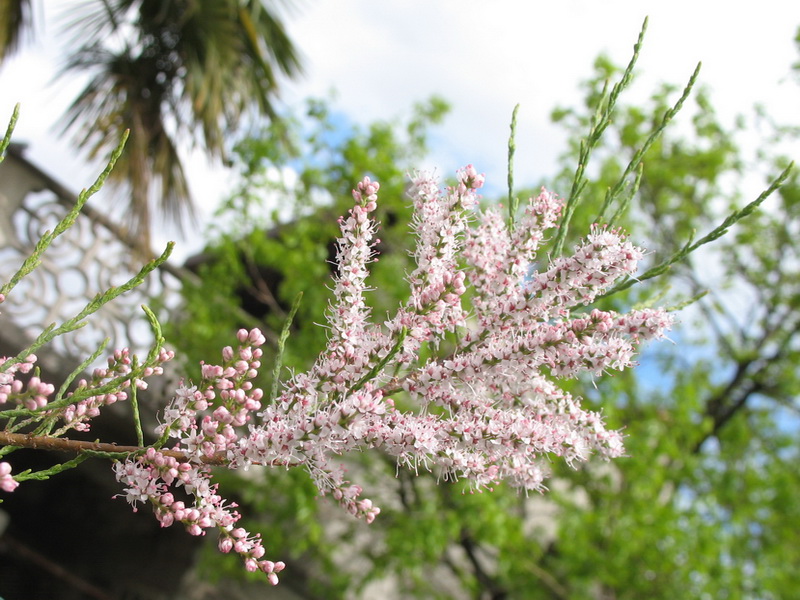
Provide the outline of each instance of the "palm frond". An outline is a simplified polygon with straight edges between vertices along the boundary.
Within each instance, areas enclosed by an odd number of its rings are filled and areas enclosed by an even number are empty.
[[[204,149],[211,156],[224,159],[229,136],[249,113],[277,118],[273,102],[277,94],[280,75],[291,77],[300,74],[301,62],[298,53],[287,34],[274,5],[255,0],[94,0],[73,13],[68,29],[73,32],[70,56],[63,73],[91,72],[92,78],[67,111],[65,128],[75,135],[77,144],[92,156],[106,153],[126,128],[132,130],[129,145],[115,175],[129,182],[132,226],[140,235],[149,224],[152,196],[162,215],[173,221],[192,215],[193,204],[177,147],[187,142]]]
[[[3,0],[0,4],[0,63],[19,49],[22,37],[26,31],[31,31],[33,24],[30,0]]]

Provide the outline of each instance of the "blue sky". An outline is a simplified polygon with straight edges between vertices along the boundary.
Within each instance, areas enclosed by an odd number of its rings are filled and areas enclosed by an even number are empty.
[[[724,122],[731,123],[737,114],[748,112],[754,103],[761,101],[780,122],[800,122],[800,85],[786,80],[791,64],[800,59],[792,41],[800,23],[800,2],[785,0],[733,5],[707,1],[567,0],[556,2],[453,0],[383,0],[304,0],[285,16],[290,33],[306,57],[306,77],[285,85],[283,99],[290,106],[310,95],[323,96],[336,89],[336,109],[358,122],[390,118],[407,111],[414,102],[438,93],[453,104],[453,111],[435,137],[432,155],[425,166],[447,175],[470,161],[501,189],[505,180],[506,143],[511,110],[520,102],[516,178],[521,186],[551,172],[565,141],[563,134],[549,123],[549,113],[557,105],[572,105],[580,99],[578,83],[589,76],[597,53],[607,52],[616,63],[626,63],[645,15],[651,21],[639,65],[642,76],[628,98],[645,98],[660,80],[684,84],[699,60],[704,62],[700,81],[711,88],[712,100]],[[53,125],[82,82],[64,81],[49,86],[61,59],[52,3],[35,3],[45,22],[34,42],[0,70],[0,117],[5,120],[15,102],[22,102],[23,112],[15,140],[29,142],[31,158],[74,190],[88,185],[97,168],[88,168],[64,140],[54,139]],[[197,155],[190,157],[190,180],[205,213],[209,215],[230,184],[229,176]],[[178,256],[189,255],[203,243],[201,234],[179,241]]]

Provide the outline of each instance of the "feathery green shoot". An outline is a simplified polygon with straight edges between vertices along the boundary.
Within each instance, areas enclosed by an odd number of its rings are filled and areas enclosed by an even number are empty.
[[[630,174],[639,169],[645,154],[652,145],[661,135],[668,124],[682,108],[686,100],[690,95],[699,75],[702,63],[698,63],[680,97],[673,107],[666,112],[658,126],[653,130],[642,145],[635,153],[625,170],[615,185],[606,192],[604,201],[597,218],[597,222],[601,221],[607,209],[625,189],[627,180]],[[637,182],[632,190],[630,197],[636,193],[641,175],[637,175]],[[616,219],[619,213],[618,209],[612,220]]]
[[[508,197],[508,209],[509,213],[508,226],[509,230],[513,230],[515,225],[516,216],[519,204],[519,198],[515,196],[513,191],[514,185],[513,173],[514,157],[516,148],[515,135],[516,137],[517,117],[520,105],[518,103],[513,109],[510,127],[510,132],[508,144],[508,163],[507,167]]]
[[[553,256],[560,256],[563,250],[571,219],[581,199],[581,195],[587,182],[585,171],[590,160],[592,151],[600,140],[604,131],[610,124],[617,100],[620,94],[631,82],[635,65],[638,59],[649,19],[645,18],[636,43],[633,49],[633,55],[621,78],[608,93],[608,82],[606,84],[591,123],[590,130],[586,138],[581,141],[579,152],[578,163],[573,180],[570,193],[564,207],[559,229],[554,242]]]
[[[277,351],[275,361],[271,390],[268,403],[272,403],[277,399],[280,381],[280,373],[282,366],[285,344],[289,336],[292,322],[300,305],[303,295],[301,291],[296,297],[284,324],[279,338]]]
[[[629,278],[617,285],[607,292],[598,297],[607,297],[631,287],[635,284],[660,275],[670,269],[672,265],[682,260],[700,247],[719,238],[727,232],[729,228],[739,221],[753,213],[762,203],[786,181],[794,167],[793,161],[784,170],[756,199],[740,210],[730,214],[720,225],[696,242],[691,239],[679,250],[659,264],[651,268],[641,275],[635,278]]]
[[[12,135],[19,115],[20,105],[16,104],[14,108],[4,136],[0,144],[0,162],[4,161],[6,150],[10,144]]]

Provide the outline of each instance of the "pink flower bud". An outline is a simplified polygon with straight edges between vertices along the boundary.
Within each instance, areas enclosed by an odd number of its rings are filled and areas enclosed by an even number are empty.
[[[249,332],[248,338],[251,344],[257,347],[262,345],[266,343],[266,339],[262,333],[259,329],[256,328]]]
[[[10,493],[14,491],[18,487],[19,483],[11,477],[11,465],[6,462],[0,462],[0,490]]]
[[[245,569],[249,572],[254,572],[258,570],[258,563],[255,559],[251,558],[249,558],[244,561]]]

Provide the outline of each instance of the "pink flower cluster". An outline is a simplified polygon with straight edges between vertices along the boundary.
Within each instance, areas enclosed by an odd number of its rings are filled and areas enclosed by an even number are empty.
[[[68,430],[89,431],[89,420],[99,415],[100,408],[128,398],[127,388],[132,384],[126,377],[131,371],[132,358],[128,347],[116,351],[108,360],[108,368],[96,368],[89,381],[83,379],[78,382],[77,387],[68,397],[87,391],[101,390],[110,383],[113,390],[92,395],[57,408],[49,409],[48,404],[56,388],[51,384],[43,382],[37,375],[29,376],[26,382],[17,375],[28,375],[33,372],[38,358],[32,353],[23,361],[8,366],[0,375],[0,404],[14,402],[20,407],[32,411],[37,411],[46,407],[45,416],[61,418],[64,423],[63,427],[51,435],[56,438]],[[140,378],[134,380],[134,384],[140,389],[147,389],[147,384],[143,378],[163,374],[163,369],[160,365],[174,358],[174,353],[162,349],[155,366],[145,368]],[[0,357],[0,364],[6,361],[6,357]],[[113,379],[122,379],[117,384],[113,384]]]
[[[619,231],[596,224],[568,257],[541,257],[538,251],[561,216],[562,200],[545,190],[529,201],[513,227],[494,209],[477,209],[483,177],[470,165],[458,173],[457,184],[443,191],[431,175],[416,174],[410,193],[414,205],[415,267],[408,275],[409,299],[382,322],[373,319],[366,297],[369,264],[374,260],[377,225],[371,217],[377,206],[379,185],[366,177],[353,192],[354,206],[341,220],[332,300],[327,313],[328,345],[308,371],[292,375],[277,398],[268,401],[253,382],[261,366],[263,335],[257,330],[238,332],[238,346],[223,348],[221,365],[203,364],[200,382],[180,386],[160,419],[159,442],[113,467],[130,504],[149,503],[163,527],[181,522],[193,536],[216,529],[220,551],[238,553],[248,570],[264,572],[274,585],[284,563],[267,560],[261,538],[236,526],[241,514],[219,494],[211,466],[246,469],[251,465],[306,469],[322,495],[330,495],[349,513],[370,522],[381,512],[348,477],[341,458],[348,453],[376,449],[415,470],[427,469],[446,481],[465,477],[479,491],[503,481],[527,490],[542,490],[549,460],[558,455],[570,465],[596,454],[609,459],[623,454],[622,435],[606,428],[600,414],[582,407],[579,399],[560,389],[558,381],[585,373],[595,376],[632,366],[639,343],[662,336],[673,320],[664,310],[633,310],[625,314],[586,308],[621,277],[634,276],[643,253]],[[67,428],[83,429],[101,406],[127,397],[122,387],[60,408]],[[10,372],[0,378],[0,403],[10,400],[41,408],[51,392],[32,380],[26,391]],[[84,386],[94,389],[130,370],[130,356],[122,350]],[[16,486],[7,463],[0,463],[0,488],[10,492]],[[15,367],[29,372],[36,357]],[[161,362],[173,357],[163,352]]]
[[[90,380],[80,380],[75,390],[59,401],[51,404],[51,398],[55,392],[54,386],[41,380],[36,369],[37,356],[33,354],[18,362],[0,356],[0,364],[9,362],[0,373],[0,405],[12,402],[27,413],[23,415],[17,415],[6,428],[5,434],[29,430],[33,424],[43,421],[53,424],[59,419],[63,421],[63,426],[55,431],[45,427],[43,435],[37,432],[31,434],[57,439],[70,430],[89,431],[89,420],[99,415],[100,408],[128,397],[126,390],[132,383],[143,390],[148,386],[142,378],[164,373],[161,364],[174,358],[174,353],[162,349],[155,361],[155,365],[143,368],[136,378],[130,377],[132,360],[129,349],[117,350],[108,360],[109,368],[96,368]],[[19,484],[11,474],[12,466],[6,462],[0,462],[0,491],[13,492]]]
[[[611,458],[624,452],[620,433],[606,430],[600,414],[582,409],[579,400],[560,390],[555,381],[586,371],[595,375],[632,366],[637,343],[662,335],[672,319],[662,310],[633,311],[624,315],[596,310],[573,314],[573,310],[586,305],[623,275],[634,275],[642,252],[617,232],[596,225],[571,256],[554,259],[545,270],[537,270],[539,247],[560,216],[562,201],[545,191],[530,200],[516,227],[510,230],[497,210],[475,213],[483,178],[470,166],[459,173],[457,185],[442,193],[436,181],[426,174],[416,175],[411,192],[415,210],[416,268],[408,277],[411,298],[383,325],[369,321],[369,309],[364,301],[366,264],[372,257],[374,225],[365,224],[366,214],[375,204],[378,185],[365,178],[355,192],[356,206],[341,224],[339,271],[334,288],[336,302],[328,312],[329,346],[309,372],[294,376],[279,399],[261,413],[262,420],[228,457],[235,464],[304,465],[322,493],[331,493],[350,513],[372,520],[380,509],[360,498],[361,488],[346,480],[335,456],[376,447],[412,468],[434,469],[443,479],[468,478],[478,488],[488,488],[502,480],[527,489],[542,489],[548,455],[562,456],[569,462],[587,459],[592,452]],[[398,411],[391,397],[403,393],[417,402],[418,410]],[[423,343],[442,354],[420,359]],[[457,334],[455,346],[440,344],[446,334]]]
[[[244,429],[253,419],[254,412],[262,408],[263,391],[252,384],[261,364],[262,346],[266,340],[259,330],[238,332],[239,347],[235,350],[231,347],[223,348],[221,365],[202,364],[202,378],[197,386],[181,386],[162,414],[162,423],[156,431],[164,441],[173,440],[171,449],[182,453],[184,460],[180,461],[150,446],[143,454],[115,464],[116,479],[125,485],[124,496],[136,508],[137,502],[149,502],[163,528],[179,522],[193,535],[204,535],[207,529],[216,529],[219,534],[219,549],[224,552],[236,552],[242,559],[247,570],[264,572],[271,583],[278,584],[277,574],[285,567],[283,563],[263,559],[265,549],[258,534],[252,535],[235,525],[240,518],[234,503],[228,503],[218,494],[209,463],[228,462],[231,454],[235,453]],[[175,498],[175,488],[180,488],[191,501],[190,505]]]
[[[217,493],[217,486],[211,483],[211,473],[207,466],[193,462],[181,462],[171,456],[167,456],[151,447],[141,457],[114,464],[116,479],[125,485],[125,496],[136,512],[136,502],[149,502],[153,507],[156,517],[164,528],[176,522],[182,523],[191,535],[203,535],[206,529],[215,528],[220,534],[218,548],[225,553],[235,551],[243,560],[247,571],[263,571],[274,586],[278,581],[277,575],[284,567],[284,563],[261,560],[265,553],[259,534],[251,535],[243,529],[233,527],[240,517],[235,503],[228,503]],[[194,502],[191,506],[176,498],[170,489],[181,487]]]

